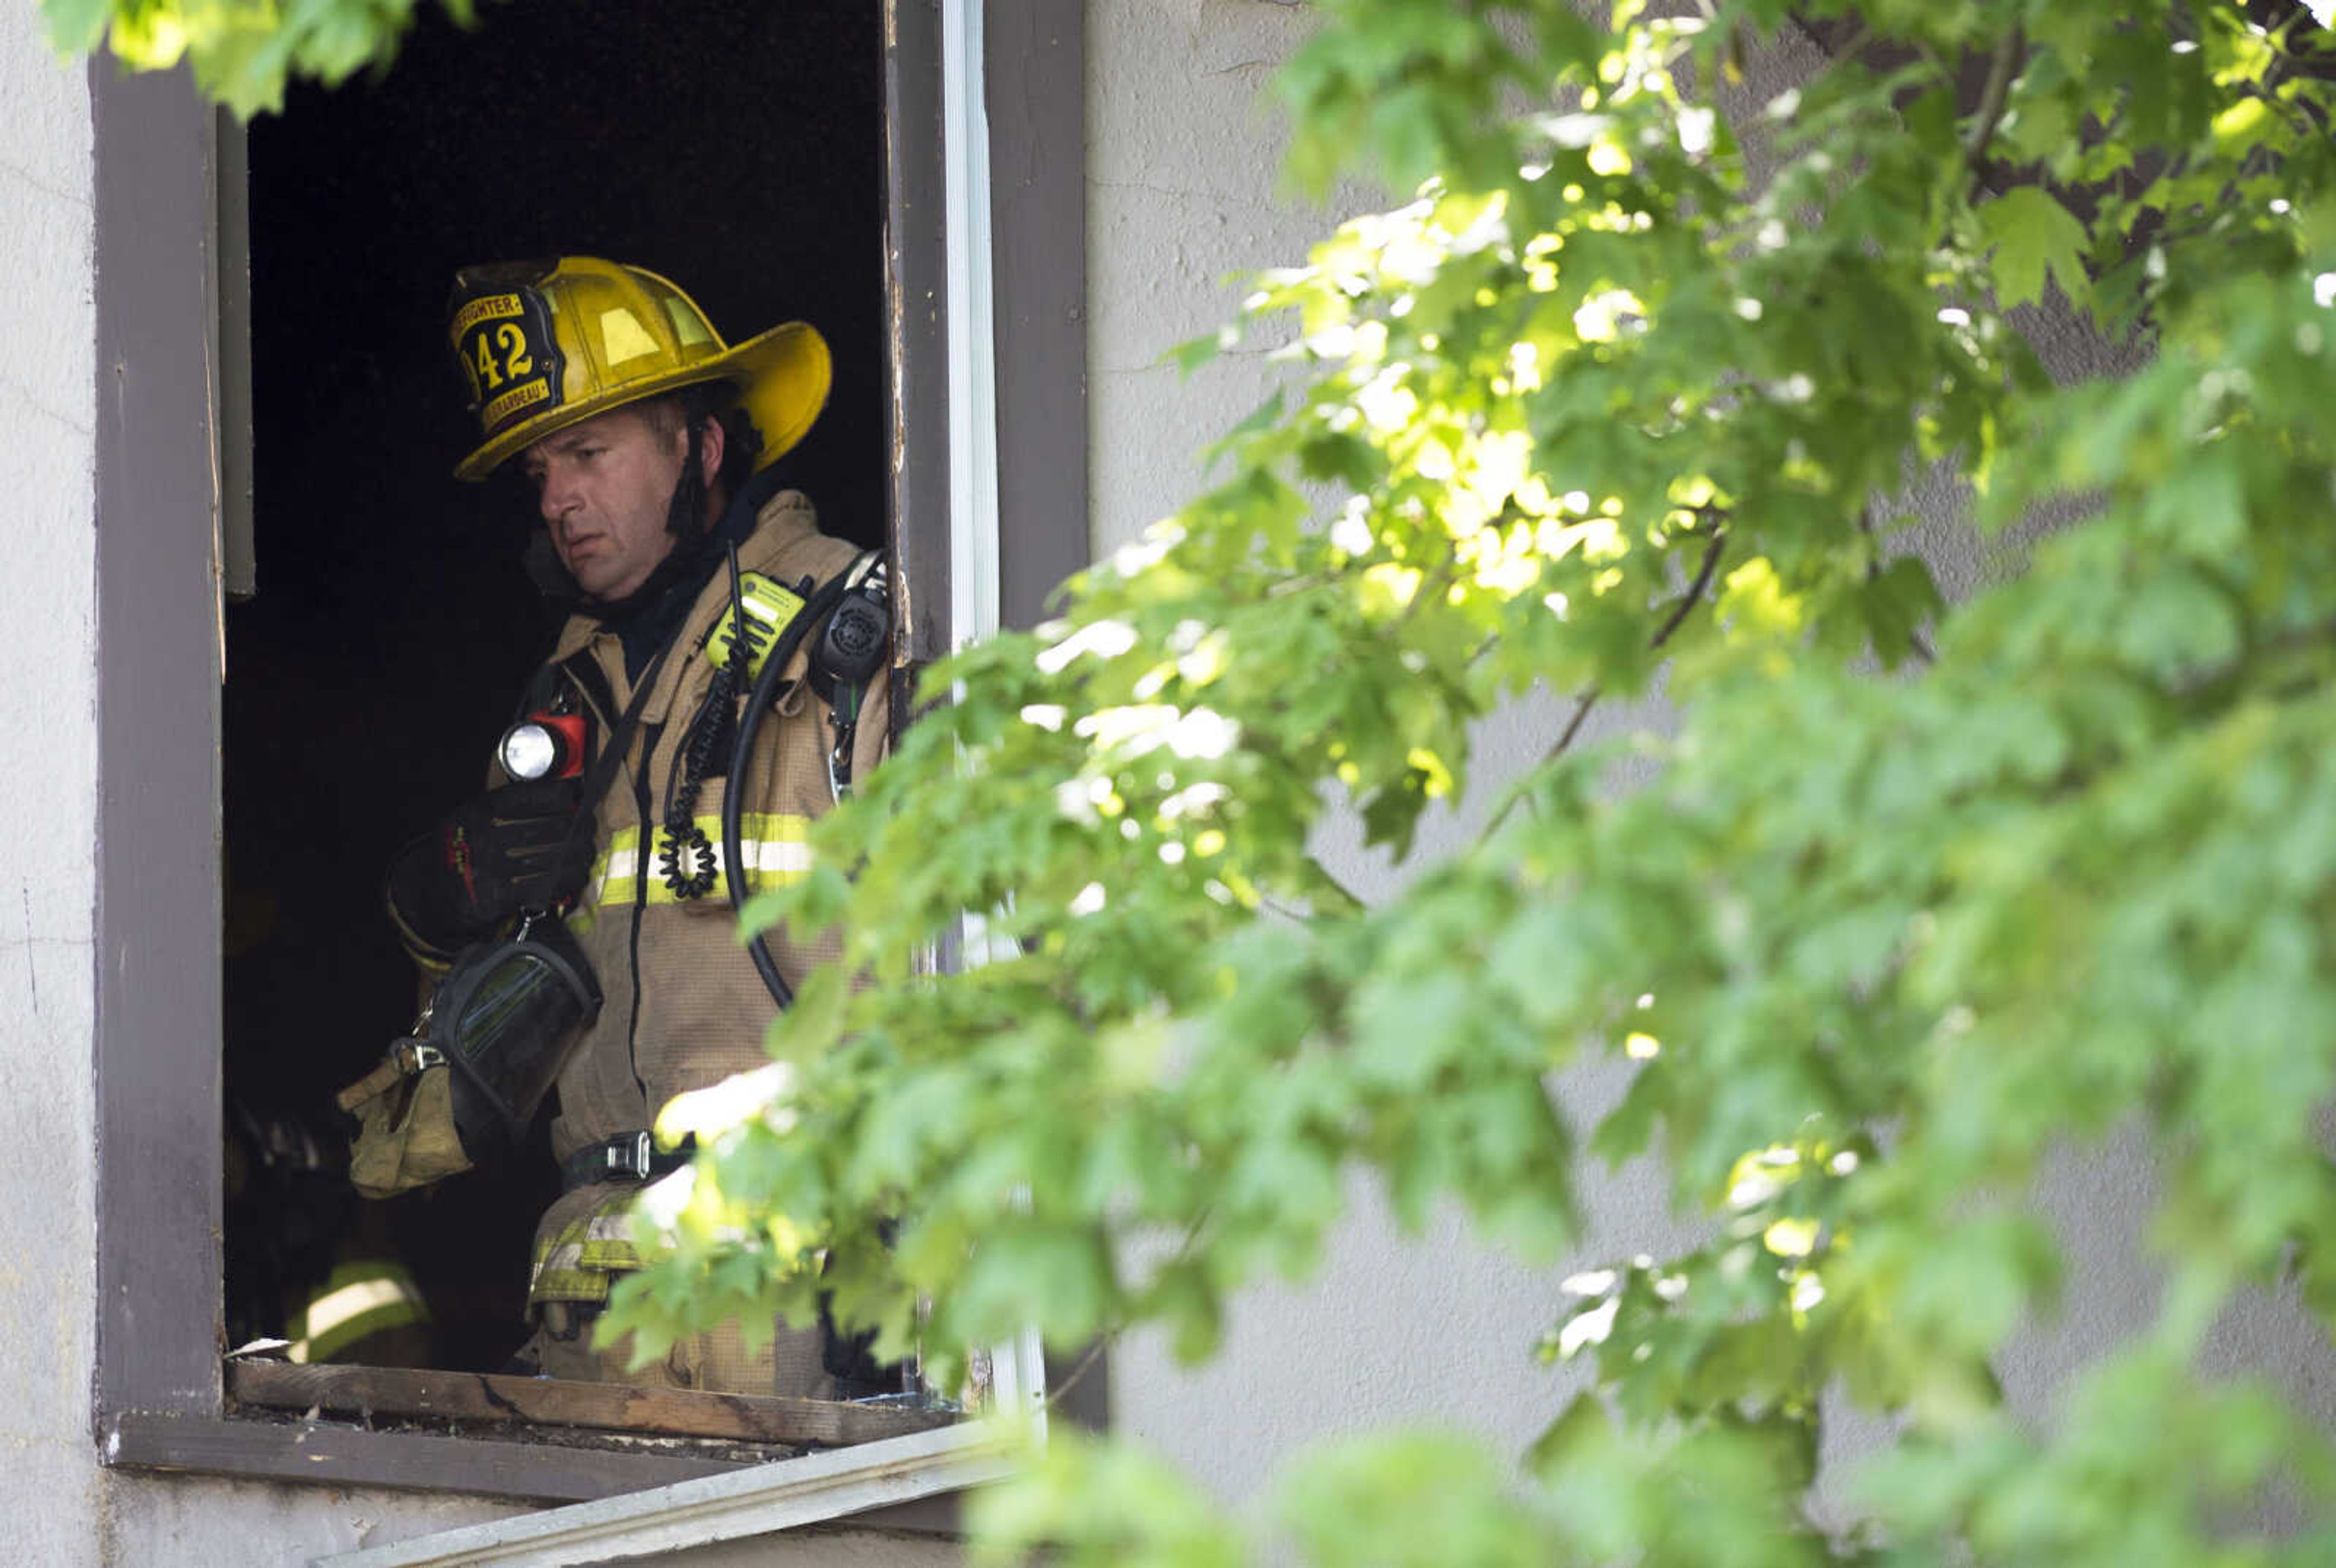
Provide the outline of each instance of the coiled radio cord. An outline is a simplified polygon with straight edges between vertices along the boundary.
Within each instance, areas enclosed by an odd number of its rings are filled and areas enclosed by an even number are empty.
[[[746,681],[754,655],[775,635],[767,623],[745,614],[735,543],[728,545],[727,559],[734,632],[725,662],[715,671],[706,699],[693,720],[691,733],[674,760],[680,772],[677,784],[669,778],[662,842],[657,854],[660,876],[676,900],[693,901],[708,895],[716,881],[720,862],[696,814],[697,802],[731,717],[734,699]]]

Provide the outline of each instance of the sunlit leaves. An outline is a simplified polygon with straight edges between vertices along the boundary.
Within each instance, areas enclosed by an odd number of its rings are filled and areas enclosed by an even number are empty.
[[[2136,17],[1992,4],[1832,5],[1875,44],[1762,103],[1716,93],[1788,19],[1766,2],[1591,25],[1567,5],[1336,0],[1285,74],[1301,180],[1392,171],[1405,199],[1251,280],[1238,326],[1182,355],[1189,369],[1241,338],[1268,347],[1284,378],[1212,452],[1212,488],[1069,587],[1060,623],[962,653],[924,687],[957,692],[817,834],[826,875],[771,898],[757,916],[843,927],[859,990],[831,980],[779,1029],[785,1105],[720,1124],[711,1186],[611,1319],[667,1325],[760,1286],[766,1300],[877,1325],[948,1376],[964,1342],[1036,1324],[1059,1350],[1133,1324],[1205,1356],[1246,1283],[1309,1272],[1359,1181],[1412,1226],[1450,1211],[1535,1260],[1574,1245],[1578,1154],[1655,1162],[1698,1243],[1582,1271],[1551,1300],[1547,1351],[1595,1380],[1512,1476],[1455,1446],[1403,1438],[1332,1458],[1292,1485],[1287,1533],[1311,1560],[1804,1563],[1897,1549],[1982,1561],[2131,1562],[2135,1511],[2199,1561],[2311,1562],[2227,1524],[2291,1451],[2313,1519],[2326,1516],[2325,1459],[2263,1395],[2196,1389],[2185,1365],[2230,1291],[2293,1281],[2307,1301],[2336,1301],[2336,1185],[2313,1114],[2336,1090],[2329,888],[2336,883],[2336,451],[2322,412],[2336,336],[2336,230],[2317,32],[2222,8]],[[2106,1363],[2057,1429],[2007,1425],[1997,1367],[2072,1284],[2035,1197],[2043,1172],[2109,1139],[2152,1153],[2151,1233],[2171,1281],[2140,1360]],[[1222,1563],[1252,1545],[1124,1453],[1067,1451],[1011,1492],[1004,1538],[1089,1560]],[[1810,1507],[1824,1416],[1844,1398],[1898,1435],[1856,1513]],[[1977,569],[1934,579],[1903,494],[1943,471],[1971,480]],[[2130,372],[2057,384],[2006,311],[2067,338],[2088,308]],[[1661,680],[1676,728],[1584,752],[1567,726]],[[1376,904],[1337,884],[1312,852],[1336,813],[1400,874]],[[1554,716],[1487,809],[1484,722]],[[1594,1120],[1569,1101],[1567,1069],[1594,1057],[1629,1082]],[[1414,849],[1456,806],[1483,829],[1429,864]],[[922,974],[920,954],[957,942],[988,960],[959,975]],[[2211,1446],[2230,1461],[2204,1478],[2181,1456]]]
[[[167,69],[188,61],[199,89],[242,116],[280,109],[287,83],[300,78],[334,85],[366,67],[386,67],[413,22],[416,0],[39,0],[54,44],[69,53],[88,53],[105,43],[120,63],[133,70]],[[476,0],[439,0],[447,15],[466,26],[474,18]]]

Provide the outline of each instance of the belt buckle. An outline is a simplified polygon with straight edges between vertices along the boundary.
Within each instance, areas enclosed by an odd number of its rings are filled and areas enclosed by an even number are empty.
[[[621,1176],[636,1180],[645,1180],[649,1173],[652,1154],[652,1135],[647,1130],[638,1130],[627,1138],[622,1135],[611,1140],[607,1151],[607,1164],[612,1172]]]

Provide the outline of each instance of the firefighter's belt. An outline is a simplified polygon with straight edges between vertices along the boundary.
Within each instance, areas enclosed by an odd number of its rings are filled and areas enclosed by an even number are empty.
[[[674,1172],[688,1163],[694,1151],[694,1138],[686,1140],[680,1148],[670,1153],[655,1149],[650,1132],[639,1130],[619,1134],[577,1150],[560,1164],[562,1192],[603,1182],[652,1180]]]

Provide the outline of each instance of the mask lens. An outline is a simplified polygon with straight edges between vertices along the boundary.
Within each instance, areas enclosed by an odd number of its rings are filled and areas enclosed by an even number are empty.
[[[471,950],[451,970],[441,992],[451,1013],[443,1033],[433,1032],[463,1079],[512,1133],[523,1128],[553,1083],[584,1025],[596,1014],[601,998],[570,936],[554,921],[539,934]]]
[[[579,1010],[571,993],[559,982],[550,966],[530,955],[513,953],[482,978],[457,1022],[455,1043],[466,1057],[476,1062],[482,1056],[504,1049],[531,1028],[560,1032],[574,1021]]]

